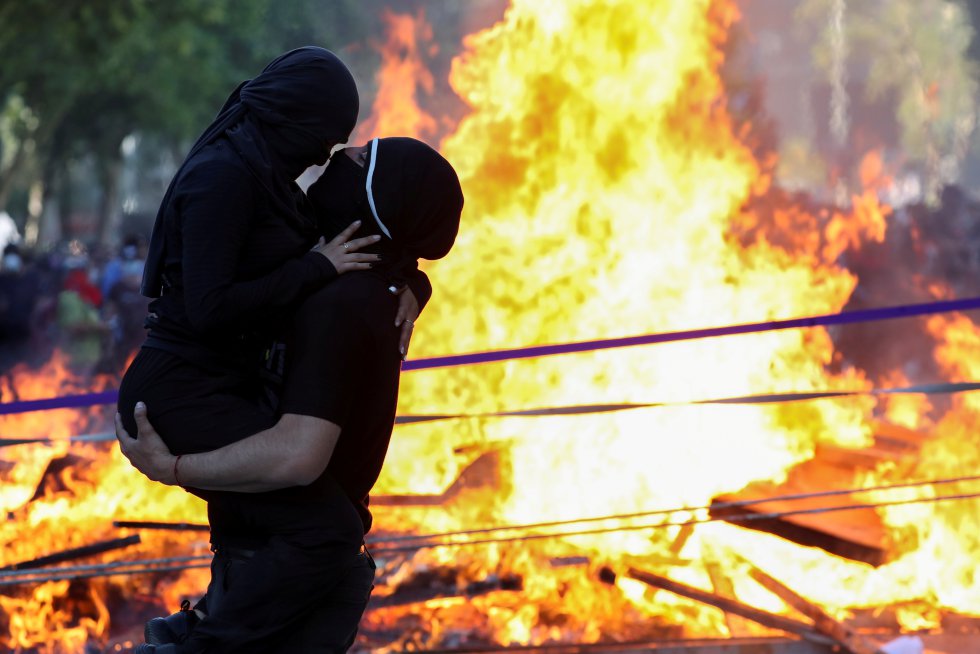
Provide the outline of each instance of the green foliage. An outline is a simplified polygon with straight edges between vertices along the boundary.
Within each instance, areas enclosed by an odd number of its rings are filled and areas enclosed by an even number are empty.
[[[13,171],[9,166],[12,155],[26,138],[33,147],[35,176],[64,164],[73,157],[94,157],[98,168],[103,160],[118,160],[120,144],[127,134],[142,133],[179,151],[209,123],[236,84],[257,74],[270,59],[288,49],[311,43],[338,50],[343,31],[365,25],[364,4],[353,1],[290,0],[0,0],[0,208]]]
[[[895,115],[900,126],[902,153],[912,162],[917,163],[934,186],[948,180],[949,168],[966,156],[965,146],[975,125],[975,106],[978,89],[978,67],[970,52],[975,34],[966,6],[954,0],[850,0],[845,2],[845,37],[849,75],[864,86],[866,96],[851,100],[872,102],[885,98],[895,98]],[[830,17],[834,0],[804,0],[797,13],[798,22],[806,31],[816,31],[819,35],[813,51],[813,60],[818,69],[830,76],[832,54]]]

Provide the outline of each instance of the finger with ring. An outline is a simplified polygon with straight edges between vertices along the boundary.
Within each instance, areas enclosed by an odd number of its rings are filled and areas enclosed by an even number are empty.
[[[349,242],[345,242],[344,244],[343,242],[343,247],[345,250],[349,250],[350,244]]]

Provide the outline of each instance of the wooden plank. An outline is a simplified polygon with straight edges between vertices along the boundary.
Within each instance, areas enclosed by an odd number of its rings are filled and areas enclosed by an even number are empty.
[[[437,494],[408,494],[370,495],[370,506],[440,506],[454,499],[468,489],[499,485],[499,453],[495,451],[490,451],[482,454],[462,470],[457,478],[444,492]]]
[[[884,420],[873,420],[872,426],[876,441],[880,441],[882,445],[889,445],[896,448],[904,448],[916,451],[925,443],[933,438],[931,434],[903,427]]]
[[[501,591],[523,591],[523,578],[515,575],[508,575],[469,583],[463,587],[454,586],[408,585],[402,584],[387,596],[372,597],[370,604],[371,608],[385,608],[426,602],[435,599],[464,598],[464,599]]]
[[[915,451],[903,448],[897,449],[876,440],[875,445],[858,450],[829,445],[818,445],[815,456],[823,465],[837,467],[846,471],[847,476],[851,476],[850,471],[857,469],[872,469],[882,463],[886,463],[910,466],[915,463]]]
[[[669,549],[670,553],[675,556],[679,556],[684,547],[694,532],[694,524],[684,524],[679,527]]]
[[[875,440],[872,446],[861,449],[849,449],[831,445],[821,445],[816,448],[813,458],[798,465],[788,472],[785,482],[778,484],[762,481],[751,484],[740,491],[716,497],[712,502],[717,505],[738,501],[750,502],[744,507],[711,509],[712,516],[754,529],[771,533],[803,545],[818,547],[836,555],[878,566],[888,561],[889,546],[887,532],[873,509],[843,510],[792,514],[802,510],[832,509],[871,502],[867,493],[844,494],[792,501],[772,500],[768,498],[854,488],[859,486],[866,474],[885,462],[895,465],[899,471],[914,465],[920,447],[931,438],[930,434],[906,428],[881,420],[875,420],[871,424]],[[733,518],[747,513],[753,518],[740,522]],[[778,517],[763,519],[764,514],[783,514]]]
[[[859,501],[849,495],[790,501],[766,499],[771,497],[794,493],[799,487],[767,484],[754,484],[736,494],[715,497],[709,515],[748,528],[767,532],[806,546],[818,547],[836,555],[877,566],[887,562],[887,539],[885,531],[875,513],[869,510],[849,510],[826,513],[792,514],[796,511],[848,506]],[[750,504],[733,507],[723,506],[734,501],[749,501]]]
[[[151,530],[184,531],[196,531],[205,532],[210,530],[209,525],[203,524],[178,522],[172,523],[168,522],[148,521],[122,521],[118,520],[113,522],[113,527],[120,528]]]
[[[829,643],[830,639],[818,633],[813,626],[797,620],[764,611],[741,603],[736,600],[722,597],[710,592],[671,580],[630,566],[627,571],[626,576],[656,588],[662,589],[748,619],[766,627],[805,637],[818,642]],[[603,568],[600,572],[600,579],[607,583],[614,583],[617,574],[609,568]]]
[[[721,563],[711,556],[705,556],[704,565],[711,581],[713,590],[718,596],[730,599],[736,599],[734,587],[729,577],[724,573]],[[753,635],[749,622],[740,616],[725,611],[725,618],[726,626],[731,637],[743,637]]]
[[[739,560],[749,567],[750,574],[754,580],[813,621],[816,629],[820,632],[840,643],[854,654],[882,654],[878,646],[846,625],[838,621],[817,605],[803,597],[781,582],[742,557],[736,555]]]
[[[779,638],[726,639],[706,638],[666,641],[578,643],[535,646],[494,647],[490,646],[444,649],[419,650],[419,654],[459,654],[463,652],[470,654],[675,654],[840,654],[829,645],[800,640]],[[394,632],[395,637],[402,632]]]
[[[15,571],[38,568],[88,557],[127,547],[140,543],[140,536],[136,534],[126,537],[113,539],[79,547],[64,550],[32,559],[0,567],[0,571]]]

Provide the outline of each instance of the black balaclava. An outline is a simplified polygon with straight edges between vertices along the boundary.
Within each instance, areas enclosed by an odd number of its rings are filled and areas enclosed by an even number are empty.
[[[459,180],[451,164],[435,150],[423,142],[407,137],[373,139],[369,145],[369,157],[363,168],[341,152],[336,153],[319,180],[309,188],[308,194],[329,237],[339,232],[355,219],[362,219],[363,223],[355,237],[376,233],[384,237],[376,249],[383,257],[383,267],[396,272],[406,266],[413,266],[418,258],[433,260],[446,256],[455,241],[464,200]]]
[[[358,94],[353,76],[341,60],[328,50],[313,45],[285,53],[271,62],[260,75],[239,85],[232,93],[215,119],[199,138],[175,175],[161,203],[152,232],[141,291],[144,296],[157,297],[162,293],[165,250],[164,224],[170,211],[174,187],[188,161],[208,144],[225,135],[257,181],[267,192],[271,210],[295,223],[307,225],[310,221],[298,211],[295,202],[297,187],[294,181],[306,168],[327,159],[331,142],[346,142],[355,124],[359,107]]]
[[[367,167],[354,162],[344,151],[340,150],[333,154],[326,168],[319,178],[309,187],[307,194],[313,206],[323,234],[329,241],[355,220],[362,220],[362,225],[351,239],[381,233],[371,215],[366,192]],[[371,251],[378,252],[377,248],[372,246]]]

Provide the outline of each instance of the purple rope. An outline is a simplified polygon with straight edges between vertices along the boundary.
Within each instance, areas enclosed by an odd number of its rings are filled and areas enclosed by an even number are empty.
[[[980,297],[972,298],[862,310],[801,318],[652,334],[614,339],[604,339],[552,345],[536,346],[459,355],[453,355],[412,360],[403,363],[402,370],[415,370],[475,364],[527,358],[617,348],[758,332],[795,328],[849,324],[973,309],[980,309]]]
[[[116,403],[118,396],[118,389],[96,393],[69,395],[60,397],[4,403],[0,403],[0,415],[64,408],[80,408],[89,406]]]
[[[402,370],[406,371],[459,366],[555,355],[715,337],[721,336],[808,327],[840,325],[968,310],[980,309],[980,297],[861,310],[800,318],[651,334],[611,339],[604,339],[520,348],[410,360],[403,363]],[[116,403],[119,391],[113,391],[7,403],[0,403],[0,415],[61,408],[73,408]]]

